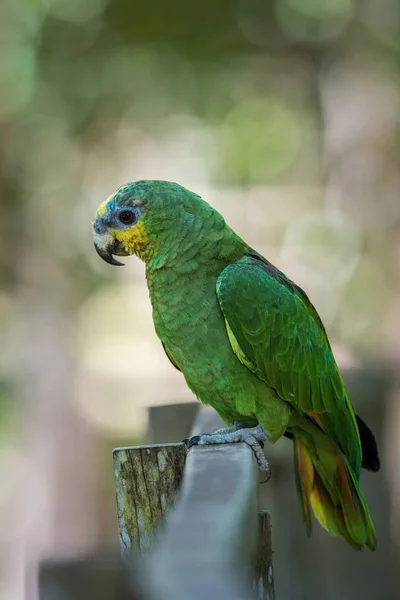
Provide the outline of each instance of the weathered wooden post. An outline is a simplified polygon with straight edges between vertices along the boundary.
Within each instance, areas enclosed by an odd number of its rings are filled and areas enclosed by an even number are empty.
[[[275,600],[275,596],[273,570],[273,563],[272,561],[273,555],[271,533],[271,524],[270,513],[267,511],[260,511],[258,517],[258,524],[259,528],[258,535],[258,545],[256,555],[254,572],[253,589],[257,594],[258,600]]]
[[[199,446],[192,448],[188,454],[183,444],[169,444],[115,449],[114,461],[117,495],[118,517],[122,554],[126,556],[133,550],[143,557],[139,571],[143,598],[154,600],[207,600],[216,597],[220,600],[274,600],[269,514],[265,512],[257,517],[257,471],[253,454],[248,445],[242,443],[233,445]],[[201,411],[192,429],[192,435],[215,430],[224,425],[214,410],[206,409]]]
[[[167,510],[174,502],[181,480],[186,457],[186,449],[183,443],[148,446],[118,448],[113,451],[119,531],[121,548],[123,556],[133,550],[145,555],[150,551],[156,530],[164,518]]]

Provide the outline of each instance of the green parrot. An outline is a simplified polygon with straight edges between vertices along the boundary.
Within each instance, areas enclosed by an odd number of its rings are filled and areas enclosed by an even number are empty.
[[[307,531],[311,532],[311,508],[322,526],[332,534],[342,536],[353,548],[376,547],[375,531],[359,482],[361,467],[378,472],[380,464],[376,442],[371,431],[354,412],[336,363],[323,324],[306,294],[280,271],[243,241],[226,223],[223,217],[199,196],[173,182],[144,180],[124,185],[100,205],[93,226],[94,245],[101,258],[111,265],[121,265],[113,256],[136,255],[146,263],[146,277],[152,305],[155,330],[172,364],[182,372],[189,387],[201,402],[214,407],[227,425],[226,429],[188,439],[188,445],[245,442],[253,448],[260,468],[269,477],[269,466],[262,451],[263,441],[275,442],[283,436],[293,439],[296,479]]]

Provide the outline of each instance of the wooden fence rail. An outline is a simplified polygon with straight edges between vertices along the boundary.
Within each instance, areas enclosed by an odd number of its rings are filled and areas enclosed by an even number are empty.
[[[134,549],[144,558],[140,569],[143,597],[155,600],[209,600],[213,598],[230,600],[273,599],[272,555],[270,539],[269,514],[257,515],[257,470],[252,452],[246,444],[223,445],[207,447],[193,447],[187,456],[184,444],[167,444],[115,449],[114,454],[119,530],[122,554],[126,557]],[[206,410],[201,412],[192,429],[192,434],[215,430],[222,424],[214,411]]]
[[[153,599],[174,600],[208,600],[213,597],[222,600],[246,600],[250,598],[249,572],[252,554],[255,550],[257,527],[256,496],[256,482],[254,460],[250,448],[243,443],[232,447],[196,448],[188,454],[182,486],[175,507],[170,513],[163,529],[147,562],[147,587]]]

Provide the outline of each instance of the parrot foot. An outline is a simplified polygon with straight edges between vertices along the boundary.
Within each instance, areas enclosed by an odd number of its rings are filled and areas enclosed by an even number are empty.
[[[198,436],[193,436],[184,440],[183,441],[189,449],[195,445],[205,445],[246,442],[251,448],[256,458],[259,470],[265,474],[265,478],[262,483],[268,481],[270,477],[270,468],[262,449],[264,442],[268,439],[261,425],[253,428],[244,428],[243,425],[238,428],[239,423],[235,422],[233,426],[225,429],[218,430],[211,434],[205,434]]]
[[[235,432],[241,429],[245,429],[247,427],[238,421],[234,421],[232,426],[224,428],[219,429],[215,431],[211,434],[207,434],[192,436],[181,441],[190,449],[193,446],[199,444],[200,437],[211,436],[224,436],[231,433]],[[223,442],[208,442],[209,444],[214,443],[225,443]]]

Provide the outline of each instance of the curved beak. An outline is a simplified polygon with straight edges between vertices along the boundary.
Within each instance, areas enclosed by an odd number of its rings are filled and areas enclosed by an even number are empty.
[[[122,263],[115,259],[110,250],[105,250],[105,249],[98,246],[94,243],[95,248],[98,255],[106,262],[111,265],[118,266],[124,266],[124,263]]]
[[[107,231],[95,224],[93,226],[93,241],[97,254],[106,262],[111,265],[118,266],[124,266],[124,264],[115,259],[113,254],[126,255],[128,254],[124,251],[121,244]]]

